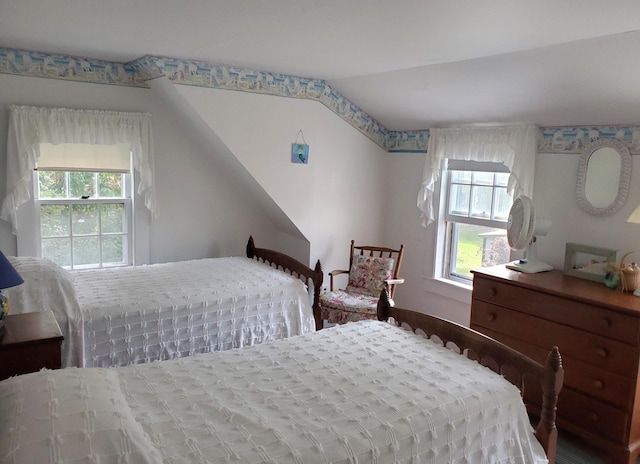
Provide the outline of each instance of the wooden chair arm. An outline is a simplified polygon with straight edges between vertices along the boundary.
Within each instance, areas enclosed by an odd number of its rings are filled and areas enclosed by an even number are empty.
[[[401,284],[405,282],[405,279],[403,278],[399,278],[395,279],[389,279],[385,280],[385,283],[388,285],[392,285]]]
[[[336,276],[342,274],[347,274],[350,272],[347,270],[334,270],[330,272],[329,271],[330,281],[330,291],[333,291],[334,289],[334,283],[333,279],[335,275]]]

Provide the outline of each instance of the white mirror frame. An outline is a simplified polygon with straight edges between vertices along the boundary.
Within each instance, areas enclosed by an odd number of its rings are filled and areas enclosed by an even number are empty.
[[[625,203],[630,183],[632,162],[630,153],[627,147],[619,141],[614,139],[600,139],[589,144],[583,149],[578,168],[577,183],[576,193],[579,206],[588,213],[595,216],[605,216],[610,215],[618,211]],[[616,197],[612,203],[604,207],[596,207],[586,198],[585,191],[589,161],[592,154],[599,149],[608,147],[615,150],[620,157],[620,174]]]

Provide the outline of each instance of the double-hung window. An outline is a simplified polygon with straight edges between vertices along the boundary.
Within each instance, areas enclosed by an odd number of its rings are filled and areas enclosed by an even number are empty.
[[[128,147],[119,145],[103,146],[76,144],[51,145],[41,143],[41,156],[34,178],[35,191],[34,195],[39,235],[38,239],[42,257],[47,258],[68,269],[78,269],[132,265],[133,232],[130,157]],[[101,160],[94,159],[97,155]]]
[[[507,221],[512,199],[507,192],[509,173],[504,164],[449,160],[446,174],[442,177],[443,191],[443,222],[445,230],[439,249],[441,253],[442,275],[445,279],[471,284],[472,279],[471,269],[507,263],[510,259],[510,248],[507,241],[506,232]]]

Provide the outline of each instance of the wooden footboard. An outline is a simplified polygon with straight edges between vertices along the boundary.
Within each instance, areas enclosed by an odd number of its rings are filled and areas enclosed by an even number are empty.
[[[456,350],[503,375],[521,390],[524,399],[524,380],[539,382],[542,388],[540,419],[535,431],[535,435],[544,448],[550,464],[554,462],[557,446],[556,411],[558,395],[562,387],[564,374],[561,358],[557,347],[553,347],[544,366],[509,347],[483,334],[464,326],[419,312],[390,306],[387,292],[383,290],[378,305],[378,320],[385,321],[392,317],[396,325],[407,324],[414,332],[420,331],[430,338],[434,336],[445,346],[455,345]]]
[[[323,280],[323,274],[320,262],[318,259],[314,269],[281,252],[263,248],[256,248],[252,236],[250,236],[246,248],[246,254],[248,258],[258,260],[289,273],[299,278],[309,286],[309,279],[312,284],[313,298],[313,302],[312,306],[317,330],[322,329],[322,322],[319,298]]]

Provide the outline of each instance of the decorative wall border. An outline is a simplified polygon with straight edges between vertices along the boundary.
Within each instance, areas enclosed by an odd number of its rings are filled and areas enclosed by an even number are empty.
[[[379,146],[390,153],[427,153],[429,130],[405,131],[391,131],[387,129],[330,86],[326,81],[214,64],[199,61],[148,55],[127,63],[112,62],[60,54],[50,54],[18,49],[0,48],[0,73],[24,76],[60,79],[82,82],[148,88],[147,80],[164,77],[176,84],[249,92],[292,98],[302,98],[320,102]],[[613,138],[625,144],[632,154],[640,154],[640,127],[630,126],[609,126],[605,127],[562,127],[540,128],[539,152],[554,153],[581,153],[583,146],[592,141],[604,138]]]

